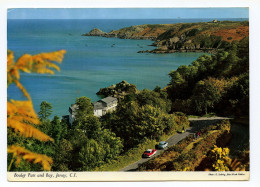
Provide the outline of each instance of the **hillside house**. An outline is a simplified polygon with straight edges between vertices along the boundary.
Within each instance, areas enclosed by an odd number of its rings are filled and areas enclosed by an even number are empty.
[[[98,117],[100,117],[104,115],[108,112],[110,112],[115,111],[117,106],[118,102],[117,98],[111,97],[110,96],[93,103],[94,107],[94,115]]]
[[[115,111],[117,106],[118,102],[117,98],[111,97],[106,97],[94,103],[93,102],[94,110],[94,115],[98,117],[100,117],[104,115],[108,112],[110,112]],[[62,117],[65,119],[65,118],[67,119],[68,118],[69,123],[72,125],[75,120],[76,116],[76,110],[78,109],[78,105],[74,104],[72,104],[69,108],[69,113],[68,117],[66,116]]]

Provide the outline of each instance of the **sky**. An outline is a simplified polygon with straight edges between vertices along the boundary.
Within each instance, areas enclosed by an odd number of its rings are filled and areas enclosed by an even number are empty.
[[[17,8],[15,9],[8,9],[8,19],[163,19],[186,18],[249,18],[249,8],[66,8]]]

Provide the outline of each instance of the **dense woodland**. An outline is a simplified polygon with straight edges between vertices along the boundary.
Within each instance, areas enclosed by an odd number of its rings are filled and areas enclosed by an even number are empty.
[[[181,111],[187,114],[206,114],[210,112],[213,112],[220,115],[233,116],[249,115],[249,38],[247,37],[239,42],[235,41],[229,44],[224,50],[219,50],[215,55],[204,55],[200,57],[189,66],[181,66],[175,71],[170,72],[171,81],[167,89],[168,95],[172,102],[172,111]]]
[[[31,108],[25,114],[19,110],[19,105],[12,100],[8,106],[8,119],[15,119],[16,121],[9,121],[8,130],[8,171],[38,171],[42,170],[63,171],[91,171],[96,170],[106,164],[112,163],[116,163],[118,158],[149,140],[153,140],[158,141],[162,138],[173,134],[188,127],[189,123],[185,114],[192,115],[202,115],[210,113],[225,116],[249,116],[249,42],[247,37],[240,41],[234,41],[225,46],[225,49],[219,49],[216,54],[208,55],[203,55],[193,62],[188,66],[181,66],[176,70],[169,73],[171,80],[166,88],[161,88],[156,86],[154,90],[149,90],[145,89],[132,93],[127,94],[119,100],[119,104],[115,112],[106,114],[100,118],[95,117],[93,113],[93,106],[90,99],[86,97],[77,98],[75,102],[78,106],[76,119],[72,126],[58,116],[51,119],[52,109],[51,103],[43,101],[40,107],[40,111],[38,115],[39,122],[35,123],[32,119],[36,115],[28,115],[35,110]],[[22,64],[21,59],[15,62],[10,55],[8,65],[8,84],[16,84],[27,96],[29,102],[31,102],[29,95],[19,83],[19,77],[14,70],[28,72],[32,66],[28,67]],[[31,134],[26,134],[22,129],[10,123],[17,123],[24,125],[28,125],[35,130]],[[50,138],[39,138],[33,133],[37,130],[43,134]],[[39,157],[47,156],[49,160],[46,167],[46,161],[36,161]],[[173,165],[167,167],[179,168],[175,170],[187,170],[187,168]],[[47,61],[61,61],[62,59],[53,58],[49,60],[47,57]],[[58,66],[49,65],[50,68],[58,69]],[[28,154],[35,153],[30,160]],[[22,59],[25,63],[28,56]],[[34,72],[41,69],[43,67],[38,67]],[[11,110],[11,107],[16,107],[17,110]],[[44,54],[36,58],[44,58]],[[43,73],[51,73],[47,71]]]

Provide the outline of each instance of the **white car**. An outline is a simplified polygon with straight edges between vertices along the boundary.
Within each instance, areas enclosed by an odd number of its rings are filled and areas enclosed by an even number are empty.
[[[168,142],[162,141],[158,144],[158,148],[160,149],[164,149],[168,146]]]

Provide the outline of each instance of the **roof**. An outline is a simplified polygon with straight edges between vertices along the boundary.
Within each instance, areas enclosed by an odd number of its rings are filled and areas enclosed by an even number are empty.
[[[94,103],[93,102],[94,108],[94,110],[101,109],[105,108],[106,106],[105,107],[104,103],[98,101]]]
[[[105,106],[112,102],[117,101],[117,98],[111,97],[110,96],[105,98],[104,98],[94,103],[93,102],[94,108],[94,110],[102,109],[106,107],[108,106]]]
[[[109,103],[114,102],[112,101],[117,101],[117,98],[115,98],[110,96],[102,99],[100,100],[108,104]]]

